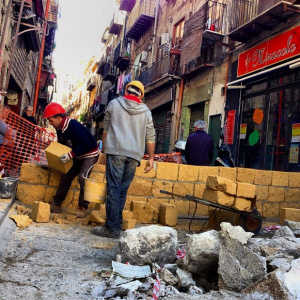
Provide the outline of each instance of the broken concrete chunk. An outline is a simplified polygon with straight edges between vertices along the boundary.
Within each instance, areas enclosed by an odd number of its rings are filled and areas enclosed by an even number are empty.
[[[191,273],[187,271],[183,270],[182,270],[178,268],[176,272],[176,274],[178,278],[178,287],[187,287],[194,286],[196,285],[195,281],[194,281]]]
[[[125,263],[129,262],[130,264],[137,265],[143,265],[156,263],[162,266],[167,263],[172,263],[174,260],[176,255],[177,241],[177,231],[169,227],[155,225],[151,225],[140,228],[126,230],[120,239],[118,244],[117,255],[117,261]]]
[[[161,279],[165,281],[166,283],[170,285],[174,285],[177,284],[178,280],[178,278],[171,273],[168,269],[164,268],[163,269],[161,272]]]

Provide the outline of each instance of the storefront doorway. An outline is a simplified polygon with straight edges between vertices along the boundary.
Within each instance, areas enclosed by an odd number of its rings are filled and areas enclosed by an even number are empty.
[[[291,71],[278,74],[272,74],[267,78],[263,78],[246,84],[246,88],[243,93],[241,105],[240,128],[238,151],[238,166],[249,168],[282,171],[300,171],[299,155],[300,135],[300,71],[292,72]]]

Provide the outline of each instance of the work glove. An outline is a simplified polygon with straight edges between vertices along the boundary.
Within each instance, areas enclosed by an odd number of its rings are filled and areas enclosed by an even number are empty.
[[[69,153],[67,153],[61,156],[60,159],[60,160],[62,163],[66,163],[72,159],[72,155],[70,151]]]

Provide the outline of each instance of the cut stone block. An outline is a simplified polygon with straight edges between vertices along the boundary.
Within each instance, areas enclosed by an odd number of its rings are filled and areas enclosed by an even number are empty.
[[[45,223],[49,222],[50,216],[50,205],[47,203],[34,201],[32,205],[32,211],[31,216],[32,220],[36,222]]]
[[[224,193],[224,192],[208,189],[206,188],[203,193],[203,199],[208,201],[231,207],[233,205],[235,196],[229,195]]]
[[[228,179],[218,176],[208,176],[206,184],[206,187],[210,189],[222,191],[223,192],[232,195],[236,195],[236,190],[237,186],[236,183]]]
[[[60,157],[65,154],[71,152],[72,149],[68,147],[57,142],[53,142],[45,149],[46,157],[48,162],[48,166],[53,169],[54,169],[63,173],[67,173],[72,166],[73,164],[73,159],[66,163],[62,163],[60,160]]]
[[[162,225],[169,226],[176,226],[177,223],[178,211],[176,207],[176,205],[169,204],[167,203],[163,203],[165,204],[161,204],[159,208],[159,221]]]
[[[138,223],[149,224],[157,223],[158,221],[158,210],[147,203],[143,202],[134,201],[132,202],[131,203],[131,210],[133,213],[133,219],[135,219]]]

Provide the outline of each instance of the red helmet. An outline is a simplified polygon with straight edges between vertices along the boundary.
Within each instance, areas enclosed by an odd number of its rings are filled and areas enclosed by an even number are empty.
[[[46,118],[59,114],[65,114],[66,112],[64,108],[59,104],[54,102],[52,102],[46,106],[44,110],[43,117]]]

